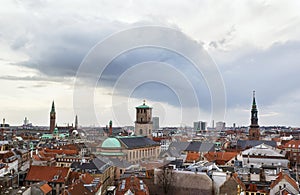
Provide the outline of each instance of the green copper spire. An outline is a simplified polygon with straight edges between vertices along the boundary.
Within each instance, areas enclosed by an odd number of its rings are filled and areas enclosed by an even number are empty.
[[[54,100],[52,103],[51,113],[55,113],[55,109]]]

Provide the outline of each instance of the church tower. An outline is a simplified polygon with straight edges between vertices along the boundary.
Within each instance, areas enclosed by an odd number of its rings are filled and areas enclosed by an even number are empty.
[[[75,119],[75,130],[78,130],[78,116],[76,114]]]
[[[249,140],[259,140],[260,138],[260,131],[258,123],[258,112],[256,104],[255,95],[255,91],[253,91],[253,100],[251,112],[251,123],[249,131]]]
[[[50,113],[50,133],[54,133],[53,132],[55,128],[56,115],[54,101],[52,103],[52,107]]]
[[[136,112],[135,131],[135,135],[140,135],[145,136],[149,138],[152,138],[153,123],[152,120],[152,108],[145,104],[145,99],[143,103],[143,104],[137,107],[136,108]]]

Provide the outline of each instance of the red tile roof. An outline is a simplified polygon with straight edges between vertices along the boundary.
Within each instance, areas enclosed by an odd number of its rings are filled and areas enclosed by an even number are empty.
[[[32,165],[29,170],[28,172],[25,180],[28,181],[44,181],[56,183],[65,183],[67,180],[69,176],[70,168],[64,167],[58,167],[40,166],[34,166]]]
[[[116,193],[116,195],[122,195],[130,189],[130,190],[134,192],[135,195],[148,195],[149,193],[148,187],[144,183],[140,183],[140,179],[134,176],[132,176],[121,181],[121,182],[118,186]],[[144,189],[141,189],[141,185],[142,185]],[[122,181],[124,185],[122,185]],[[125,182],[123,181],[125,180]],[[123,187],[124,186],[124,188],[121,187]]]
[[[83,194],[88,195],[93,195],[99,190],[101,186],[101,182],[98,183],[96,187],[91,190],[84,186],[84,184],[91,184],[94,180],[95,178],[90,175],[92,174],[86,173],[83,174],[72,174],[71,178],[72,177],[77,177],[79,178],[74,181],[72,181],[72,183],[69,187],[69,188],[64,191],[63,194],[64,195],[74,194],[75,195],[79,195]]]
[[[284,179],[289,183],[298,191],[299,191],[299,188],[296,181],[288,175],[282,172],[280,172],[277,177],[276,180],[271,183],[270,188],[274,188],[282,179]]]
[[[225,165],[228,161],[232,159],[240,153],[236,152],[209,152],[205,154],[204,155],[204,156],[209,162],[214,161],[217,163],[215,164],[221,165]]]
[[[40,188],[44,193],[45,194],[49,193],[52,189],[46,182],[45,184],[40,187]]]
[[[77,155],[78,153],[78,151],[77,150],[63,149],[50,149],[46,148],[45,151],[46,153],[59,154],[73,155]]]
[[[90,174],[86,173],[87,174],[82,174],[80,178],[83,183],[88,184],[92,183],[93,179],[94,181],[94,176],[93,178]]]
[[[286,148],[291,148],[300,149],[300,140],[292,140],[288,141],[287,143],[285,143],[283,147]]]
[[[186,161],[189,162],[198,161],[200,158],[200,154],[195,152],[188,152],[187,154]]]

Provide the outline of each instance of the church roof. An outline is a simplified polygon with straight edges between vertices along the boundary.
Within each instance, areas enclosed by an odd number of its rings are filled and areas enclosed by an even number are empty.
[[[121,148],[121,144],[119,140],[118,139],[113,137],[108,137],[110,138],[105,139],[101,146],[103,148]]]
[[[126,147],[130,149],[133,148],[138,148],[145,147],[156,146],[160,144],[154,141],[149,138],[142,136],[117,136],[117,137]]]

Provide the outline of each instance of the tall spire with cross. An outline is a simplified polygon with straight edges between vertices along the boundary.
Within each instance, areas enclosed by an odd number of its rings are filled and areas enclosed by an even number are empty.
[[[258,112],[256,102],[255,95],[255,91],[253,91],[253,97],[251,113],[251,123],[249,131],[249,139],[252,140],[259,140],[260,138],[260,131],[258,123]]]
[[[55,126],[56,122],[55,124],[56,119],[56,115],[54,102],[53,100],[51,109],[50,114],[50,130],[49,128],[51,134],[52,133],[53,133]]]

